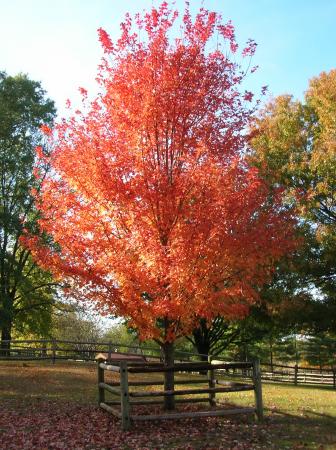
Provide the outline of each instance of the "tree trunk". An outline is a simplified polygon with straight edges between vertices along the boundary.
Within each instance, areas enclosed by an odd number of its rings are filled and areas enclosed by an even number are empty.
[[[1,285],[0,310],[0,325],[1,333],[0,352],[0,356],[5,357],[10,357],[10,342],[12,338],[13,317],[13,300],[10,295],[6,295],[6,286],[1,279],[2,287]]]
[[[11,335],[12,325],[11,323],[6,321],[7,322],[2,324],[1,335],[0,356],[5,357],[9,357],[10,355],[10,347]]]
[[[200,345],[197,349],[199,354],[200,361],[208,363],[210,354],[209,347],[207,344],[202,345],[204,346]],[[201,375],[207,375],[207,371],[205,370],[200,370],[199,373]]]
[[[196,349],[200,359],[203,362],[208,362],[210,351],[210,337],[209,328],[207,328],[206,321],[203,319],[201,319],[199,328],[195,329],[193,332],[193,344]],[[198,372],[201,375],[206,375],[208,371],[202,371],[202,370]]]
[[[174,343],[166,342],[162,346],[165,367],[173,367],[174,363]],[[164,372],[164,390],[174,390],[174,372]],[[174,396],[165,396],[164,401],[164,410],[175,410],[175,400]]]

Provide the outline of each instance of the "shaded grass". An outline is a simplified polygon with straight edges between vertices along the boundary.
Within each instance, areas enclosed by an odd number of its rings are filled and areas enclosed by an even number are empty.
[[[31,400],[35,398],[40,399],[64,401],[82,402],[86,404],[92,404],[97,403],[97,386],[96,388],[97,369],[95,364],[63,362],[54,365],[48,362],[16,363],[8,363],[0,362],[0,399],[8,399]]]
[[[325,449],[336,449],[336,391],[330,388],[314,388],[307,386],[296,386],[287,384],[263,383],[263,400],[265,411],[266,419],[274,425],[273,430],[273,441],[277,443],[278,448],[295,448],[295,444],[300,448]],[[248,393],[240,392],[234,395],[235,404],[253,406],[253,399]],[[233,397],[222,396],[223,400],[229,401]]]
[[[264,424],[258,424],[244,418],[237,418],[232,420],[220,419],[199,419],[192,421],[177,421],[181,433],[170,434],[171,422],[155,422],[155,430],[164,435],[158,446],[148,435],[148,448],[192,448],[280,449],[336,449],[336,391],[328,388],[295,387],[291,385],[263,383],[263,393],[266,418]],[[95,364],[85,363],[57,362],[54,366],[49,362],[0,362],[0,401],[6,408],[23,409],[28,405],[34,406],[46,401],[54,405],[68,404],[96,410],[97,400],[97,376]],[[253,391],[218,395],[221,400],[231,404],[254,406]],[[145,423],[134,429],[135,441],[129,445],[126,441],[121,448],[147,448],[143,446],[137,447],[137,436],[145,429],[154,429]],[[159,375],[139,375],[133,378],[149,379],[159,379]],[[113,426],[119,431],[119,423],[113,419]],[[199,436],[195,436],[194,428],[201,430]],[[109,374],[110,378],[117,379],[117,374]],[[85,448],[115,448],[98,446]],[[187,378],[188,374],[182,374],[181,378]],[[104,412],[99,412],[104,418]]]

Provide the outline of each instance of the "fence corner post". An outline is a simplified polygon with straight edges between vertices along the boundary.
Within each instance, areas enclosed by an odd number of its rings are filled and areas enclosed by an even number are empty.
[[[256,414],[259,421],[262,421],[264,417],[263,412],[262,388],[261,378],[260,363],[260,361],[261,360],[257,359],[253,361],[253,374],[254,388],[255,398]]]
[[[130,428],[130,406],[129,401],[128,378],[128,369],[126,361],[120,361],[120,377],[121,399],[121,405],[122,425],[122,429],[125,431]]]
[[[104,360],[102,359],[98,359],[97,363],[98,371],[98,404],[100,407],[100,404],[105,402],[105,390],[101,385],[101,383],[104,383],[104,369],[100,367],[100,364],[104,362]]]

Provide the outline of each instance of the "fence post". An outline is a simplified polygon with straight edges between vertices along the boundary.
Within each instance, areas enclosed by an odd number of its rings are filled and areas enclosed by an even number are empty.
[[[107,361],[110,362],[111,362],[112,347],[112,343],[113,342],[109,341],[108,346],[108,356]]]
[[[262,390],[261,378],[260,365],[260,360],[254,360],[253,363],[253,374],[254,388],[255,398],[256,414],[259,421],[263,421],[263,411]]]
[[[46,358],[47,358],[47,341],[45,341],[44,340],[43,345],[41,352],[41,357]]]
[[[336,389],[336,371],[334,368],[333,371],[333,388]]]
[[[298,383],[298,366],[299,365],[295,364],[294,369],[294,384],[297,385]]]
[[[105,402],[105,389],[100,386],[100,383],[104,383],[104,369],[100,367],[100,363],[102,363],[105,361],[102,359],[98,359],[98,405]]]
[[[215,388],[216,383],[215,378],[215,371],[213,367],[212,366],[208,372],[208,379],[209,387],[210,389]],[[209,402],[210,406],[216,406],[215,392],[209,392]],[[209,364],[211,364],[212,358],[213,357],[209,356],[208,359]]]
[[[55,364],[56,360],[56,351],[57,347],[56,340],[54,337],[52,340],[52,363]]]
[[[120,365],[120,377],[121,399],[121,403],[122,425],[122,429],[125,431],[130,428],[130,407],[129,402],[128,379],[128,375],[127,362],[121,360]]]

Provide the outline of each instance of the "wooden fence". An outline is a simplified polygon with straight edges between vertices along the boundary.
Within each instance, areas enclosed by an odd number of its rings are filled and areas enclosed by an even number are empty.
[[[0,348],[0,360],[51,360],[54,364],[58,360],[91,361],[95,361],[97,354],[101,353],[105,355],[107,360],[114,359],[114,355],[124,355],[125,357],[142,355],[145,360],[161,360],[162,356],[159,348],[135,345],[127,345],[111,342],[90,342],[48,339],[42,339],[40,340],[22,340],[2,341],[5,346],[10,343],[10,348]],[[175,358],[180,361],[198,360],[201,355],[194,353],[175,350]]]
[[[123,431],[129,429],[132,421],[157,420],[191,418],[213,416],[225,416],[239,414],[256,414],[260,421],[263,417],[262,392],[259,362],[229,363],[223,363],[217,364],[196,362],[176,363],[169,368],[160,363],[142,363],[121,361],[112,365],[98,360],[98,395],[100,407],[120,418]],[[133,410],[134,405],[144,405],[163,404],[164,398],[178,395],[177,403],[193,403],[208,402],[212,409],[189,412],[169,412],[158,414],[136,414]],[[212,407],[222,405],[216,398],[217,393],[239,392],[239,391],[253,390],[255,395],[255,407],[216,408]],[[194,375],[183,379],[179,378],[175,380],[175,385],[196,385],[196,387],[168,390],[164,390],[164,379],[149,379],[143,375],[156,373],[162,376],[165,372],[184,373],[194,373]],[[230,369],[243,369],[252,371],[252,384],[226,382],[222,377],[218,377],[219,370],[226,371]],[[117,373],[119,380],[113,381],[105,379],[105,373]],[[134,374],[142,374],[141,380],[132,378]],[[144,390],[145,387],[160,386],[155,390]],[[105,399],[107,393],[115,398],[110,400]],[[195,375],[196,373],[205,372],[207,376]],[[206,387],[198,387],[204,383]],[[204,397],[200,395],[208,394]]]
[[[336,390],[336,369],[323,369],[299,366],[297,365],[291,366],[276,364],[262,364],[262,379],[270,381],[292,383],[296,385],[300,384],[313,385],[331,386]]]
[[[147,361],[156,360],[161,360],[160,349],[147,346],[131,345],[126,345],[110,342],[84,342],[51,339],[43,340],[15,340],[4,342],[5,346],[10,343],[10,348],[0,348],[0,360],[51,360],[54,364],[58,360],[71,360],[94,361],[97,354],[102,353],[106,355],[106,359],[110,361],[117,356],[124,355],[125,357],[142,355]],[[312,367],[306,367],[295,365],[291,366],[287,365],[261,363],[261,378],[266,381],[292,383],[296,385],[312,385],[330,387],[336,389],[336,368],[325,369],[320,369]],[[189,352],[183,352],[176,350],[176,359],[180,361],[197,361],[201,355]],[[251,376],[251,372],[247,369],[232,368],[225,370],[227,374],[233,377],[240,377]],[[218,360],[218,362],[224,363],[226,361]]]
[[[296,385],[310,385],[330,387],[336,390],[336,369],[320,369],[311,367],[297,366],[299,365],[290,366],[286,365],[261,363],[261,379],[269,382],[288,383]],[[251,376],[251,370],[234,368],[236,369],[228,369],[225,373],[231,377],[243,378]],[[215,360],[219,363],[225,361]]]

